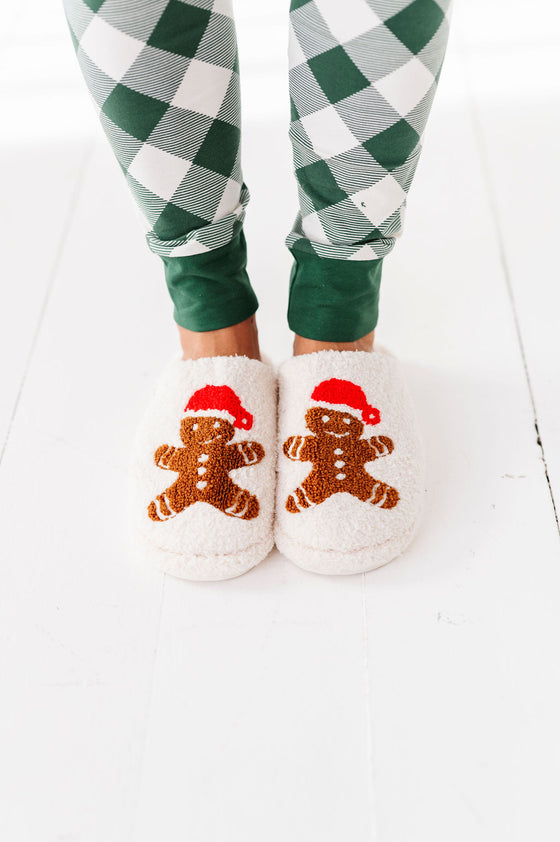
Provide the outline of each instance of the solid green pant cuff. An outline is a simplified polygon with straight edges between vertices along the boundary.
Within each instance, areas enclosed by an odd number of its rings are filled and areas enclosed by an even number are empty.
[[[258,301],[246,271],[247,257],[247,246],[243,228],[227,245],[203,253],[174,257],[163,257],[166,283],[174,306],[173,316],[177,324],[189,330],[200,332],[224,328],[238,323],[250,317],[258,309]]]
[[[312,253],[290,250],[294,258],[290,276],[290,289],[288,311],[288,321],[291,331],[303,337],[326,342],[349,342],[357,340],[374,330],[378,319],[379,292],[381,279],[382,259],[363,261],[323,258]]]

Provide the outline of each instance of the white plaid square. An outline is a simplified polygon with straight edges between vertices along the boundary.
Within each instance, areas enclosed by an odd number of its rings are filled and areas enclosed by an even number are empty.
[[[81,38],[80,45],[83,51],[88,55],[92,62],[106,74],[118,82],[122,78],[144,47],[144,43],[128,35],[113,27],[97,15],[91,21]]]
[[[379,25],[381,20],[368,3],[364,0],[321,0],[317,4],[321,14],[335,38],[341,43],[348,41]]]
[[[407,195],[392,175],[387,174],[384,178],[368,187],[351,195],[350,199],[367,219],[376,227],[382,224],[404,201]]]
[[[364,244],[357,250],[353,253],[352,258],[354,260],[367,261],[379,258],[378,254],[375,250],[370,244]]]
[[[169,201],[191,166],[191,162],[173,155],[145,142],[129,166],[128,173],[152,192],[163,199]]]
[[[301,224],[301,228],[304,235],[312,241],[327,244],[331,243],[329,239],[326,235],[319,218],[318,214],[315,212],[306,216],[302,217]]]
[[[349,150],[358,144],[355,137],[341,118],[334,107],[330,105],[314,113],[300,118],[300,122],[311,141],[316,154],[324,159]]]
[[[306,56],[302,49],[296,34],[292,21],[290,19],[288,35],[288,65],[290,69],[305,62],[306,60]]]
[[[213,0],[211,6],[213,14],[219,14],[224,15],[232,19],[234,18],[234,13],[232,4],[232,0]]]
[[[414,108],[427,92],[434,81],[434,77],[418,58],[414,57],[401,67],[378,80],[375,84],[376,88],[393,108],[404,117]]]
[[[171,105],[203,114],[212,118],[216,117],[221,107],[230,82],[233,71],[216,65],[194,59],[192,59],[174,96]]]

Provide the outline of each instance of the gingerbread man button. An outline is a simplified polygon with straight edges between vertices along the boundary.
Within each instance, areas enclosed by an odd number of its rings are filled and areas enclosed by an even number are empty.
[[[185,408],[186,416],[180,421],[180,435],[184,448],[163,444],[153,453],[157,467],[179,473],[178,479],[148,504],[148,516],[155,521],[164,521],[177,515],[196,502],[206,502],[229,516],[247,520],[255,518],[260,511],[257,497],[236,484],[228,474],[232,469],[258,464],[266,454],[261,444],[253,441],[232,442],[236,428],[248,430],[252,428],[253,416],[244,409],[238,396],[228,385],[206,385],[191,396]]]
[[[313,435],[305,436],[291,436],[283,443],[283,452],[290,460],[314,463],[312,469],[305,481],[288,496],[285,507],[290,513],[297,513],[310,507],[318,505],[335,493],[347,492],[362,501],[388,509],[395,507],[399,500],[398,491],[386,483],[376,479],[365,470],[365,464],[392,453],[394,446],[392,439],[386,436],[362,437],[364,425],[374,425],[380,422],[380,411],[369,404],[363,390],[351,381],[333,378],[319,383],[312,393],[311,398],[317,404],[308,409],[305,416],[306,425]]]

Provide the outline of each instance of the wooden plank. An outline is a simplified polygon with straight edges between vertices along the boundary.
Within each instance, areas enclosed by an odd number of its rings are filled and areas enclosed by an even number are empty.
[[[0,178],[2,185],[2,202],[0,210],[0,269],[7,293],[0,311],[0,356],[5,362],[2,367],[2,392],[0,396],[0,455],[4,447],[22,383],[33,351],[36,334],[48,300],[71,215],[74,209],[91,141],[91,132],[95,119],[94,111],[82,89],[76,86],[79,71],[69,36],[59,15],[39,4],[32,10],[5,10],[14,20],[3,20],[4,34],[0,59],[0,103],[5,116],[0,143]]]
[[[170,305],[129,204],[130,198],[123,182],[116,177],[112,154],[104,144],[93,156],[68,235],[49,304],[19,404],[0,475],[0,512],[3,550],[2,627],[2,766],[0,790],[8,808],[0,811],[0,836],[18,842],[51,838],[121,841],[127,837],[141,762],[157,643],[163,581],[157,572],[134,566],[126,555],[124,525],[127,494],[127,462],[130,437],[156,374],[175,339],[165,318],[165,332],[159,333],[158,308]]]
[[[340,580],[303,573],[276,553],[241,579],[206,586],[167,580],[159,649],[134,837],[139,842],[161,836],[170,842],[191,838],[203,842],[226,838],[235,842],[265,838],[277,842],[287,839],[371,839],[371,821],[369,801],[361,581],[358,577]]]
[[[379,335],[405,360],[426,442],[428,462],[428,499],[424,521],[415,543],[403,557],[365,578],[371,680],[372,774],[378,838],[399,842],[417,838],[439,841],[557,839],[560,831],[554,788],[560,772],[559,684],[554,665],[560,622],[556,607],[560,593],[558,534],[533,423],[533,412],[488,194],[459,54],[453,36],[426,138],[424,151],[410,198],[406,232],[386,268]]]
[[[492,196],[494,218],[500,230],[503,263],[516,316],[534,405],[535,420],[543,447],[543,458],[557,510],[560,500],[560,337],[558,314],[560,310],[560,288],[556,249],[558,221],[557,198],[560,188],[560,173],[553,163],[557,154],[557,140],[560,127],[560,82],[557,69],[557,58],[560,40],[556,29],[556,46],[528,45],[523,54],[523,62],[508,49],[493,52],[472,48],[468,62],[476,125],[488,183]],[[519,99],[523,101],[523,120],[519,116]],[[485,83],[489,77],[494,84]]]
[[[2,393],[0,397],[0,452],[8,434],[20,387],[28,366],[37,330],[49,296],[70,216],[74,209],[87,151],[84,141],[54,147],[50,145],[38,149],[15,142],[0,144],[0,177],[3,187],[3,199],[0,223],[2,230],[2,247],[0,251],[0,269],[8,294],[6,303],[0,310],[0,355],[4,362],[2,366]],[[34,196],[22,188],[22,172],[33,186]]]

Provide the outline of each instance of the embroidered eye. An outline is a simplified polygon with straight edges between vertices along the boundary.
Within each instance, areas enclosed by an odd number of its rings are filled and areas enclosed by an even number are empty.
[[[322,416],[322,420],[325,424],[326,423],[330,420],[330,416],[326,415],[324,415]]]
[[[222,424],[218,421],[216,421],[213,425],[214,428],[219,428],[221,425]]]
[[[351,419],[348,417],[344,417],[343,420],[345,424],[349,425],[351,423]]]
[[[193,430],[197,430],[199,426],[198,423],[194,423],[192,427]]]

